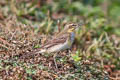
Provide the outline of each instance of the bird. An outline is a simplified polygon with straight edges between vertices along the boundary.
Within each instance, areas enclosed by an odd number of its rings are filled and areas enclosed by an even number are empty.
[[[60,33],[57,34],[59,35],[57,35],[51,39],[49,40],[44,44],[40,47],[41,48],[37,50],[37,53],[53,53],[62,51],[68,49],[70,49],[75,39],[75,33],[76,29],[80,27],[80,25],[76,23],[72,23],[74,22],[70,23],[67,23],[64,28]]]
[[[53,56],[54,61],[56,69],[58,69],[58,67],[56,61],[57,52],[58,52],[69,49],[71,48],[73,43],[75,39],[75,31],[82,25],[84,24],[79,24],[75,23],[71,22],[73,23],[68,23],[65,25],[63,30],[51,39],[46,42],[46,43],[41,45],[41,47],[36,50],[29,53],[28,55],[24,56],[24,55],[20,57],[23,58],[27,58],[28,56],[32,56],[39,53],[43,55],[45,53],[55,53]]]

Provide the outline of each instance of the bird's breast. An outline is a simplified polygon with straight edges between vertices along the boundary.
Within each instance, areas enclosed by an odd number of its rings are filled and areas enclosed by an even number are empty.
[[[71,32],[71,39],[70,37],[72,44],[74,41],[75,37],[75,33],[73,32]]]

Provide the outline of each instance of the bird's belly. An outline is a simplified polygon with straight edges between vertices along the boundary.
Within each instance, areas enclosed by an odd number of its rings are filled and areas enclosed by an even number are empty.
[[[47,52],[51,53],[52,52],[57,52],[70,48],[68,44],[69,43],[63,43],[65,44],[60,44],[55,46],[48,49]]]

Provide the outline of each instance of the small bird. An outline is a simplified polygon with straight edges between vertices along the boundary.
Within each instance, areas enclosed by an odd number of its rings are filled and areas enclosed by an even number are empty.
[[[62,30],[64,31],[62,31],[57,35],[54,37],[52,38],[54,39],[49,40],[44,44],[43,44],[39,50],[38,49],[37,53],[52,53],[62,51],[68,49],[70,49],[74,41],[75,37],[75,30],[81,25],[79,25],[76,23],[70,23],[66,24],[64,29]]]

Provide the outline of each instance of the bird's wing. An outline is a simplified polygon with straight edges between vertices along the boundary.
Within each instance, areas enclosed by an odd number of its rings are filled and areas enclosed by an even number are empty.
[[[65,35],[63,35],[56,38],[54,38],[50,40],[45,44],[42,46],[40,47],[43,48],[49,48],[50,47],[61,43],[61,44],[65,42],[67,39],[69,35],[67,34]]]

